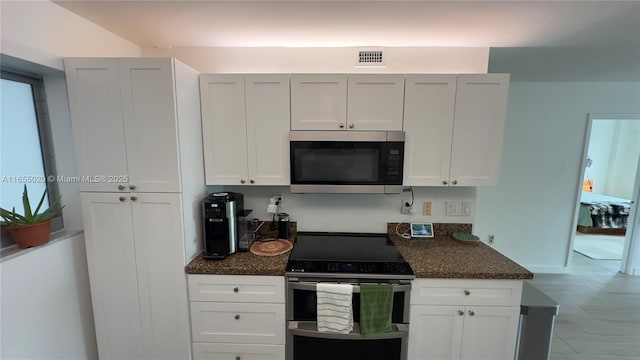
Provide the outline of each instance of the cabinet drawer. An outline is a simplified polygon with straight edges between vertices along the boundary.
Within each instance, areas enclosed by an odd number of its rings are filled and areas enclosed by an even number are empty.
[[[522,290],[522,280],[462,280],[440,279],[417,279],[412,282],[411,304],[450,305],[478,305],[501,306],[520,306]]]
[[[190,301],[240,302],[251,302],[284,303],[285,292],[284,285],[284,277],[272,276],[255,276],[209,275],[188,275],[188,284]]]
[[[245,360],[281,360],[285,358],[285,350],[284,345],[267,345],[245,344],[232,344],[210,343],[193,343],[193,360],[234,360],[238,359]]]
[[[232,303],[192,302],[190,305],[191,309],[192,329],[192,341],[197,342],[251,343],[256,344],[284,344],[285,322],[285,304]]]

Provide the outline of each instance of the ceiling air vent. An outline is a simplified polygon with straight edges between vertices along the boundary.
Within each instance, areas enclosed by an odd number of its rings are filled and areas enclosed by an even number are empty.
[[[382,50],[361,50],[356,52],[355,66],[365,67],[369,67],[386,66],[386,60]]]

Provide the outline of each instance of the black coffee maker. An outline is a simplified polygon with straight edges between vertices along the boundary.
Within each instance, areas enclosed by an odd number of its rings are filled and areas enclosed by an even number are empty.
[[[247,238],[247,221],[246,217],[252,211],[244,209],[243,194],[231,192],[221,192],[212,194],[202,201],[203,213],[204,259],[221,259],[240,250],[248,251],[248,247],[243,246],[242,249],[238,246]]]

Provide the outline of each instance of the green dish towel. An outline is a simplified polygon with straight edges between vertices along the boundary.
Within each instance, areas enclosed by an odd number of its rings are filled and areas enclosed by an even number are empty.
[[[393,287],[389,284],[360,284],[360,331],[362,335],[370,335],[387,332],[391,331],[391,319],[393,299]]]

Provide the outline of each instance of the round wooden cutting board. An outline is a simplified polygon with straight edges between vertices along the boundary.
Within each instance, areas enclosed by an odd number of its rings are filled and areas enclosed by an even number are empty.
[[[282,239],[277,239],[270,241],[257,241],[252,244],[250,248],[250,252],[256,255],[261,256],[275,256],[283,254],[288,252],[292,249],[293,245],[290,241]]]

